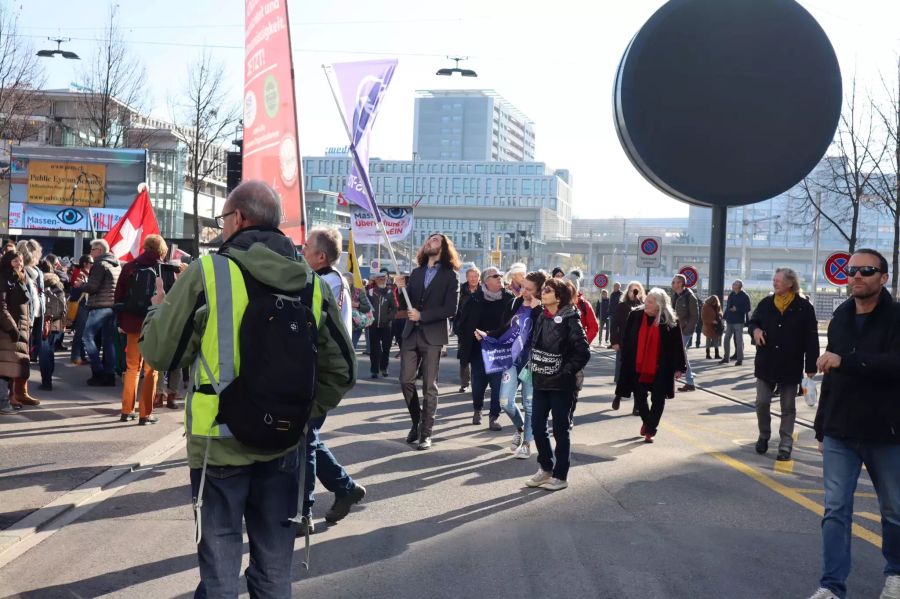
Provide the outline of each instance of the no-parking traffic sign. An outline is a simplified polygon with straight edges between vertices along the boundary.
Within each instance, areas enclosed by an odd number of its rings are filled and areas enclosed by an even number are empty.
[[[642,268],[658,268],[661,264],[661,245],[662,241],[661,237],[643,236],[638,238],[637,267]]]

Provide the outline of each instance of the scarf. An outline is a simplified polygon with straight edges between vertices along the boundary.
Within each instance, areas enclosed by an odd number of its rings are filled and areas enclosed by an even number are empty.
[[[481,287],[486,301],[497,301],[502,299],[503,291],[502,289],[496,292],[490,292],[485,285],[482,284]]]
[[[783,296],[774,295],[774,302],[775,306],[781,314],[783,314],[795,298],[796,294],[793,292],[789,292]]]
[[[636,372],[638,375],[638,381],[642,383],[651,383],[655,380],[660,348],[660,335],[659,326],[649,323],[647,315],[643,315],[641,321],[641,325],[639,330],[636,357]]]

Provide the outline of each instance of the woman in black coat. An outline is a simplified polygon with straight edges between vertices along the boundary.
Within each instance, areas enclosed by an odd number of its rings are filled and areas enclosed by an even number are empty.
[[[37,405],[41,402],[27,394],[26,385],[30,372],[29,348],[28,343],[32,325],[32,320],[29,311],[29,299],[27,282],[22,255],[16,251],[6,252],[0,261],[0,376],[10,381],[12,390],[10,401],[11,406],[18,409],[23,405]]]
[[[653,442],[665,405],[665,400],[673,398],[675,393],[675,380],[686,370],[686,357],[680,330],[670,304],[669,296],[663,289],[655,288],[648,293],[643,306],[635,309],[629,314],[624,326],[621,348],[622,362],[616,392],[616,396],[629,397],[633,393],[643,423],[640,433],[648,443]],[[652,402],[652,407],[648,407],[648,393]]]
[[[631,311],[643,304],[646,293],[642,284],[637,281],[631,281],[614,309],[615,313],[610,316],[610,345],[615,352],[615,359],[614,382],[618,383],[621,369],[621,345],[625,324]],[[616,393],[611,406],[613,410],[619,410],[622,397]],[[636,404],[632,412],[633,416],[638,416],[639,412]]]

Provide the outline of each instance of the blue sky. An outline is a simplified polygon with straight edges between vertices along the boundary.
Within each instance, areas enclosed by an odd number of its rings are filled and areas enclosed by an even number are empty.
[[[686,216],[688,207],[658,192],[633,169],[619,146],[612,121],[611,94],[614,71],[630,38],[663,2],[659,0],[594,1],[470,0],[443,3],[402,0],[363,1],[294,0],[289,4],[299,107],[300,146],[302,155],[320,155],[326,147],[346,145],[345,135],[320,66],[324,63],[394,56],[401,60],[372,136],[372,156],[399,159],[411,158],[414,90],[480,87],[497,90],[536,123],[537,158],[556,168],[570,168],[574,175],[575,215],[585,217]],[[119,21],[134,51],[147,67],[147,97],[156,114],[165,118],[169,99],[179,94],[189,62],[206,47],[226,65],[235,103],[240,101],[243,72],[243,0],[119,0]],[[845,79],[857,72],[861,88],[879,92],[879,72],[889,73],[900,48],[900,3],[896,0],[801,0],[801,4],[817,18],[835,45]],[[1,0],[5,6],[20,11],[20,29],[38,48],[56,46],[45,37],[72,37],[65,47],[89,58],[102,32],[109,4],[101,0]],[[59,59],[45,61],[48,87],[63,87],[78,79],[78,62]],[[445,55],[471,56],[467,66],[480,74],[475,80],[433,76],[438,67],[449,65]]]

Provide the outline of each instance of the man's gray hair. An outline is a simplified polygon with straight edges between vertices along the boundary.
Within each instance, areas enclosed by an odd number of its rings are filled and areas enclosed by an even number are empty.
[[[802,295],[802,290],[800,284],[799,277],[795,270],[787,267],[776,268],[775,274],[781,274],[784,279],[790,286],[792,292],[798,295]]]
[[[110,251],[110,247],[108,243],[105,239],[95,239],[90,242],[91,249],[98,248],[102,249],[103,253],[107,253]]]
[[[276,229],[281,224],[282,210],[281,199],[276,191],[266,183],[256,180],[251,180],[240,183],[228,196],[231,209],[240,211],[241,215],[253,225],[264,228]]]
[[[316,251],[324,252],[329,263],[332,265],[336,264],[340,258],[342,253],[342,234],[337,228],[323,227],[315,227],[309,231],[307,238],[307,243],[315,248]]]

